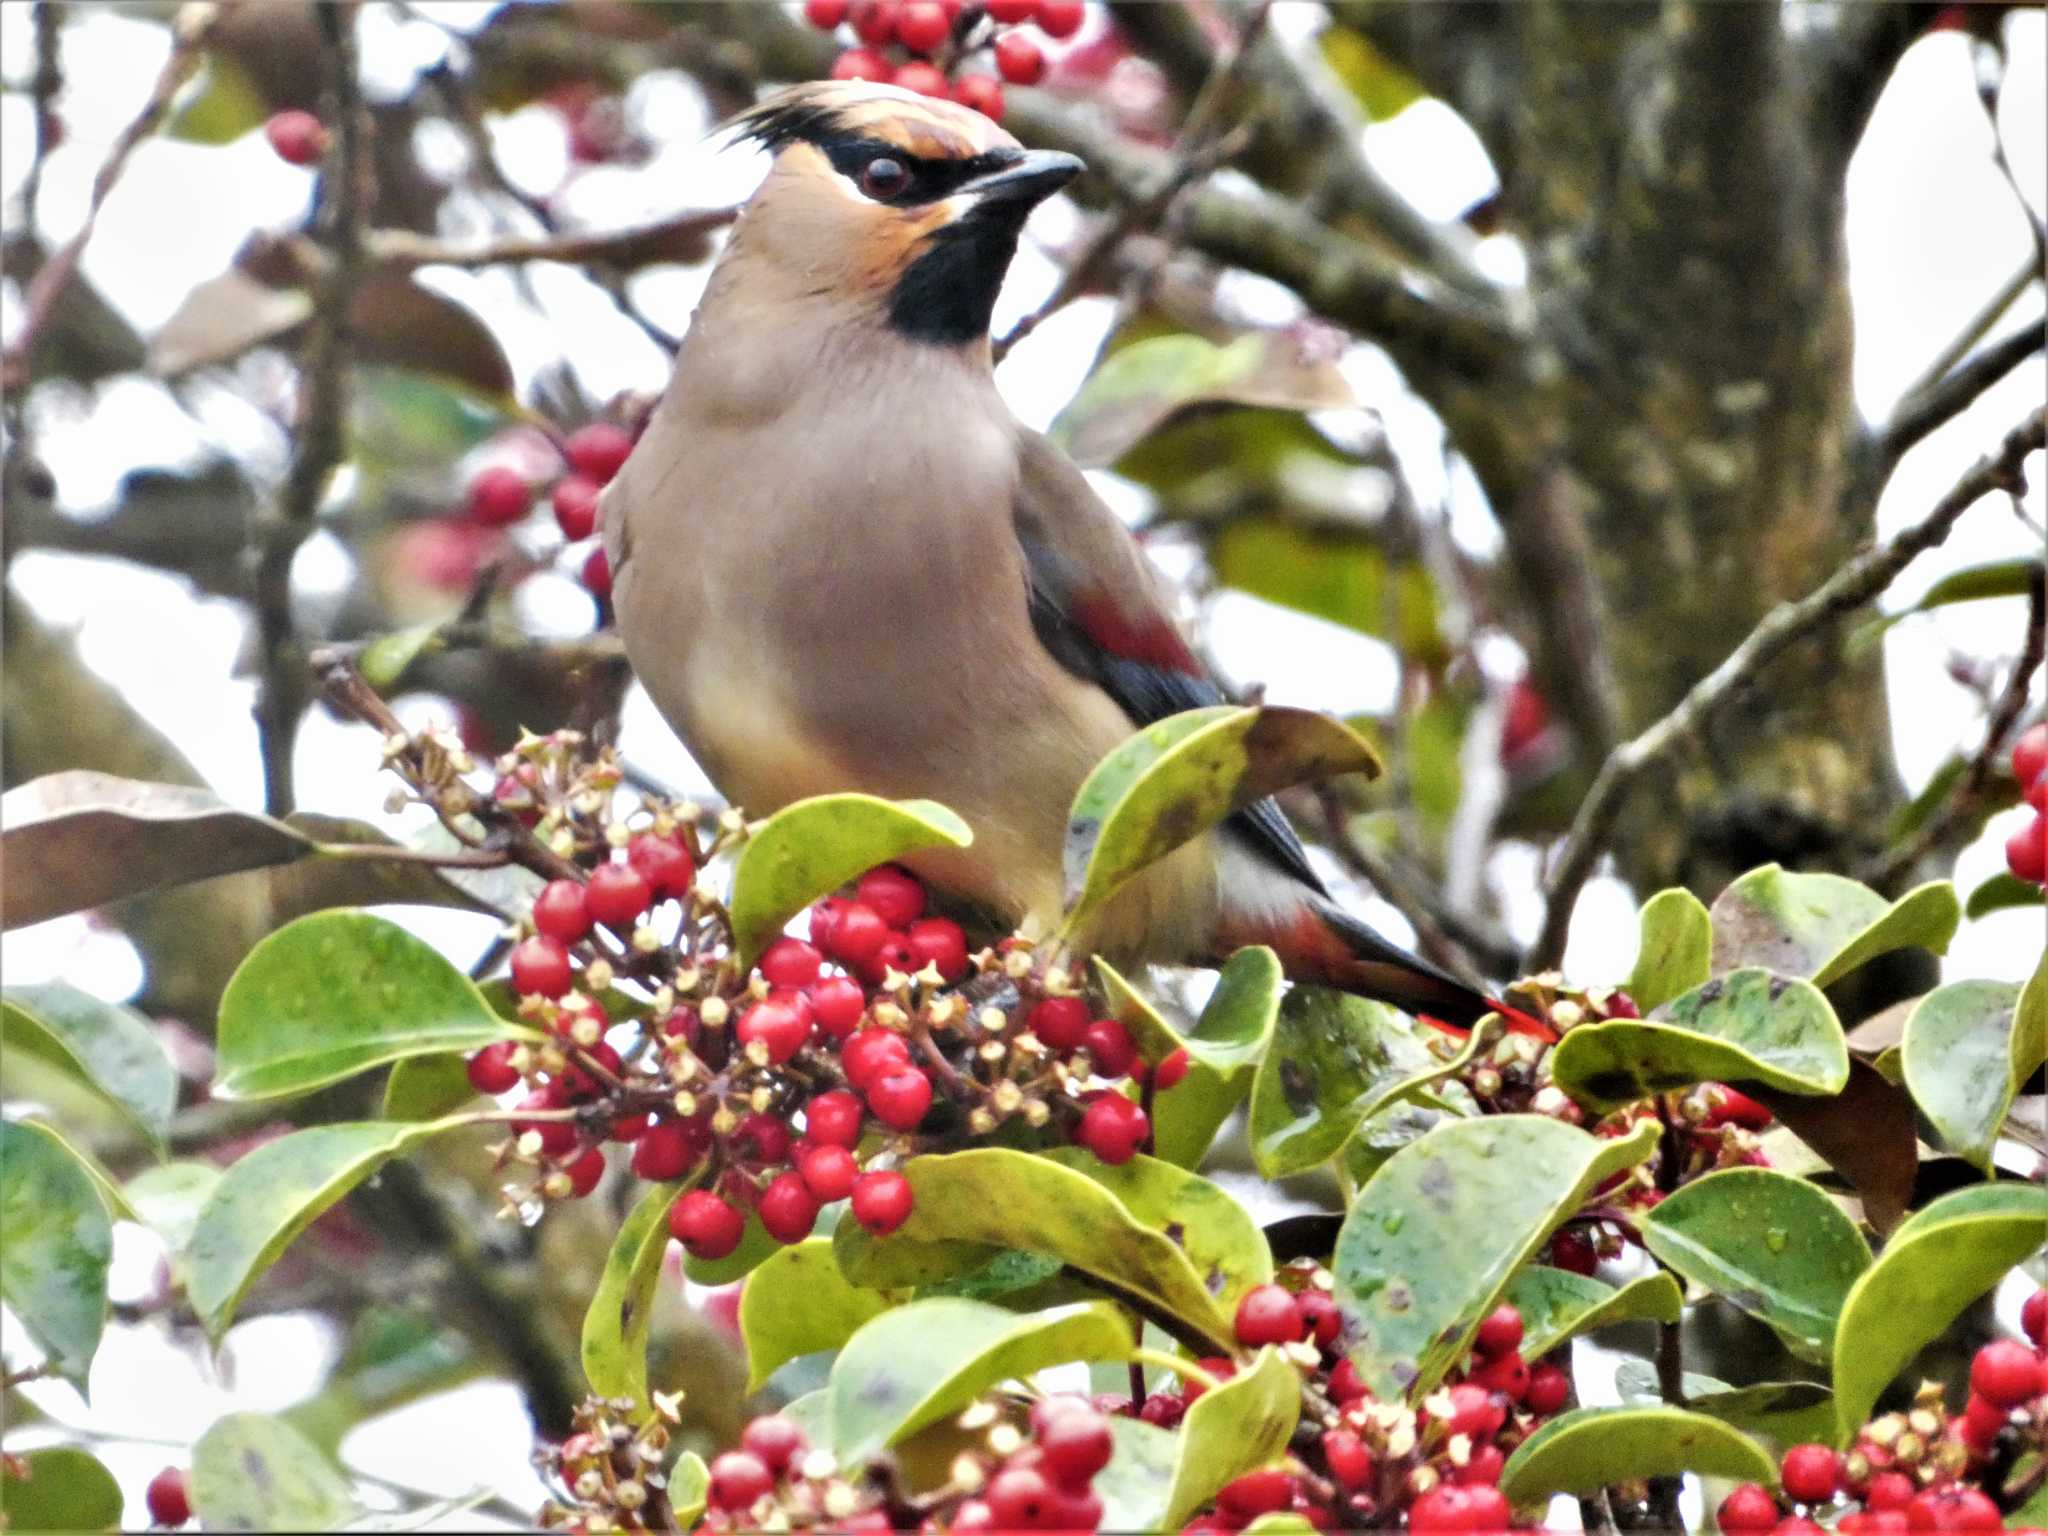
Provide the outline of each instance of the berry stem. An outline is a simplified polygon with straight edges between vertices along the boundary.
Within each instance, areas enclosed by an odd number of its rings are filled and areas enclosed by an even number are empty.
[[[1206,1390],[1212,1390],[1222,1384],[1213,1375],[1191,1360],[1141,1346],[1133,1350],[1127,1358],[1135,1372],[1148,1365],[1171,1371],[1185,1380],[1192,1382]]]

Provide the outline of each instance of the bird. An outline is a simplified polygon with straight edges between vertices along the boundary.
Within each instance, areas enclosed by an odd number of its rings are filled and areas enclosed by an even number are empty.
[[[1085,170],[1076,156],[1024,146],[985,115],[877,82],[814,82],[768,96],[729,127],[772,157],[765,178],[738,215],[677,351],[671,380],[601,504],[616,617],[630,662],[651,699],[720,791],[755,815],[835,791],[940,801],[970,824],[972,844],[911,854],[904,861],[930,885],[1029,932],[1050,932],[1062,911],[1062,846],[1072,797],[1097,762],[1147,723],[1228,700],[1179,627],[1163,577],[1070,458],[1016,419],[996,389],[989,333],[993,309],[1030,211]],[[1291,979],[1352,991],[1462,1030],[1505,1006],[1382,936],[1332,899],[1279,806],[1266,799],[1156,861],[1114,895],[1074,942],[1113,961],[1215,964],[1245,944],[1270,945]]]

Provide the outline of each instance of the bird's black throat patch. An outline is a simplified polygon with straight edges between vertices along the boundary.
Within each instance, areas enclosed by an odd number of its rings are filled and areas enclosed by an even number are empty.
[[[939,345],[959,345],[986,337],[996,299],[1015,250],[1030,204],[994,200],[977,207],[959,219],[929,234],[924,249],[904,272],[888,298],[889,327],[909,339]]]

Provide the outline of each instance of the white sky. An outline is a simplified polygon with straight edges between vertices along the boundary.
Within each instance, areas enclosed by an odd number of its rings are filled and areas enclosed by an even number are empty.
[[[1975,96],[1968,40],[1948,32],[1914,46],[1883,100],[1848,180],[1848,229],[1859,407],[1880,420],[1943,343],[2028,257],[2027,225],[1990,156],[1991,136]],[[16,561],[15,586],[47,621],[79,627],[85,658],[182,747],[225,799],[256,808],[262,799],[249,682],[231,675],[244,630],[235,604],[197,598],[177,579],[115,563],[33,553]],[[251,228],[288,226],[304,213],[312,176],[282,164],[255,134],[222,149],[153,141],[141,148],[103,214],[83,271],[145,334],[162,323],[191,286],[221,271]],[[49,159],[42,198],[49,237],[74,229],[107,145],[149,89],[167,49],[162,29],[81,7],[65,33],[67,142]],[[1948,676],[1950,653],[2004,655],[2017,643],[2022,608],[2017,600],[1956,607],[1896,627],[1886,645],[1898,762],[1912,787],[1981,726],[1977,701]],[[509,273],[435,274],[436,285],[491,318],[523,380],[555,356],[559,334],[578,337],[578,365],[593,394],[660,387],[665,362],[643,335],[574,274],[544,269],[533,275],[551,312],[545,320],[518,304]],[[1217,607],[1215,644],[1233,678],[1265,681],[1272,699],[1346,710],[1385,706],[1394,683],[1391,657],[1376,641],[1233,594]],[[457,1492],[478,1476],[527,1498],[523,1418],[509,1387],[477,1386],[365,1428],[349,1444],[362,1464]],[[134,465],[190,462],[206,440],[158,387],[126,380],[46,417],[38,441],[69,509],[101,507]],[[705,124],[695,93],[679,76],[658,76],[635,88],[631,114],[668,147],[651,168],[587,172],[564,199],[570,215],[596,222],[634,220],[743,193],[752,171],[740,155],[710,161],[693,141]],[[101,1403],[126,1403],[123,1426],[183,1442],[221,1410],[300,1391],[271,1377],[267,1393],[242,1372],[232,1391],[149,1328],[117,1328],[96,1375]],[[1440,103],[1426,102],[1366,133],[1367,154],[1426,213],[1450,217],[1492,188],[1493,173],[1471,132]],[[2038,358],[1907,457],[1880,506],[1881,532],[1914,519],[2045,390]],[[1479,548],[1496,538],[1469,482],[1442,484],[1433,421],[1370,348],[1346,361],[1364,403],[1380,411],[1426,502],[1447,499],[1460,540]],[[0,953],[10,983],[61,975],[101,995],[127,997],[142,979],[126,941],[74,918],[7,935]],[[1006,362],[1000,380],[1022,418],[1043,426],[1077,386],[1107,321],[1107,301],[1082,301],[1043,327]],[[2038,216],[2048,203],[2041,13],[2013,15],[2003,113],[2006,153]],[[301,798],[309,807],[376,818],[382,800],[372,736],[313,717],[299,739]],[[1625,974],[1634,944],[1629,894],[1614,880],[1595,880],[1580,905],[1566,967],[1590,978]],[[1950,956],[1951,973],[2019,978],[2030,970],[2043,938],[2039,912],[2011,912],[1963,927]],[[1944,571],[2033,548],[2024,526],[1990,502],[1905,575],[1892,602],[1904,604]],[[371,89],[394,92],[442,46],[438,30],[367,8],[363,24]],[[548,191],[561,165],[560,130],[543,109],[527,109],[497,125],[507,154],[538,191]],[[699,776],[637,692],[625,717],[628,753],[678,786]],[[216,398],[203,429],[220,448],[277,458],[283,440],[261,414]],[[1527,938],[1538,920],[1533,849],[1506,848],[1490,870],[1515,932]],[[0,195],[13,198],[33,143],[25,96],[0,95]],[[705,275],[702,270],[643,277],[635,294],[664,325],[681,330]],[[1056,269],[1027,248],[996,318],[999,329],[1047,293]],[[1964,893],[2002,866],[2010,813],[1960,858],[1954,876]],[[28,55],[29,7],[0,5],[0,53],[18,75]],[[471,919],[433,913],[424,930],[464,959],[487,931]],[[147,1449],[107,1455],[133,1493],[165,1458]],[[1235,287],[1248,310],[1283,319],[1290,300],[1266,283]],[[256,1324],[237,1330],[235,1353],[271,1361],[308,1354],[306,1328],[295,1345],[251,1352]],[[330,542],[303,556],[331,583],[346,580],[345,556]],[[2038,281],[1999,323],[2002,335],[2043,312]],[[1511,241],[1487,241],[1488,271],[1511,278],[1521,264]],[[1073,212],[1055,204],[1033,231],[1053,243],[1072,233]],[[453,1466],[445,1451],[455,1428],[464,1443],[505,1457]],[[18,325],[18,298],[0,304],[0,329]],[[2027,501],[2037,523],[2045,508],[2039,475]],[[1377,902],[1372,915],[1398,934],[1405,925]],[[568,621],[589,610],[563,585]]]

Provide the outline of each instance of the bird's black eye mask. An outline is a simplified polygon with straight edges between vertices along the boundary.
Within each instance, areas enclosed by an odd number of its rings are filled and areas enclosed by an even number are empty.
[[[1021,158],[1018,150],[996,149],[968,158],[930,158],[913,155],[879,139],[842,137],[814,141],[836,171],[848,177],[868,198],[894,206],[914,206],[934,202],[949,196],[974,179],[1000,170]]]

